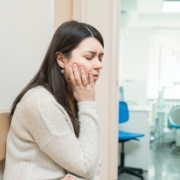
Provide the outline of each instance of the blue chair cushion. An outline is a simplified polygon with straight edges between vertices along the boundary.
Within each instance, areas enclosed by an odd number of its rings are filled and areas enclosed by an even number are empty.
[[[176,105],[178,106],[175,106],[171,108],[169,113],[168,116],[168,124],[169,128],[174,128],[179,129],[180,127],[180,105]]]
[[[119,131],[118,138],[118,140],[123,141],[136,139],[142,137],[144,137],[144,134],[140,133],[132,133],[123,131]]]
[[[129,113],[128,104],[127,103],[123,101],[119,101],[119,123],[123,123],[129,120]]]
[[[180,128],[180,124],[177,124],[169,120],[168,119],[168,124],[169,128],[175,128],[179,129]]]

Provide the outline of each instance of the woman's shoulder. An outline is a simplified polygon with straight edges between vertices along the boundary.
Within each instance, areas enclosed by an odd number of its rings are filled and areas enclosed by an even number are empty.
[[[24,95],[21,101],[22,101],[23,104],[23,102],[30,103],[31,103],[39,101],[54,101],[54,102],[56,101],[54,97],[47,89],[42,86],[38,86],[36,87],[35,87],[27,91]]]

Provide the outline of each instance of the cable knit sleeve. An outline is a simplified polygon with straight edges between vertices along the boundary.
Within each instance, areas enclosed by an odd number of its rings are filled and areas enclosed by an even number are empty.
[[[24,102],[24,115],[26,115],[26,123],[25,125],[28,131],[32,136],[35,142],[37,143],[41,150],[54,160],[60,166],[69,172],[73,174],[82,178],[89,179],[93,178],[97,172],[97,168],[99,151],[99,129],[97,113],[97,106],[96,102],[84,102],[78,103],[78,113],[80,124],[80,131],[79,138],[76,138],[75,134],[71,129],[67,122],[69,117],[65,111],[54,99],[50,98],[41,97],[38,96],[33,98],[27,98]]]

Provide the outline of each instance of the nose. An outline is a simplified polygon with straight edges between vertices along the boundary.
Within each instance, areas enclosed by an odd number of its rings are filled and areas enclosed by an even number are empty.
[[[102,62],[97,58],[96,57],[93,63],[93,68],[96,69],[102,69],[103,65],[102,67]]]

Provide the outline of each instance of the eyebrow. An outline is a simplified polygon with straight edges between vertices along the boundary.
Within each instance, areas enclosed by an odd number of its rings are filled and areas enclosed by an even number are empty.
[[[96,54],[96,52],[94,51],[86,51],[83,53],[87,53]],[[105,54],[103,52],[99,54],[103,56]]]

